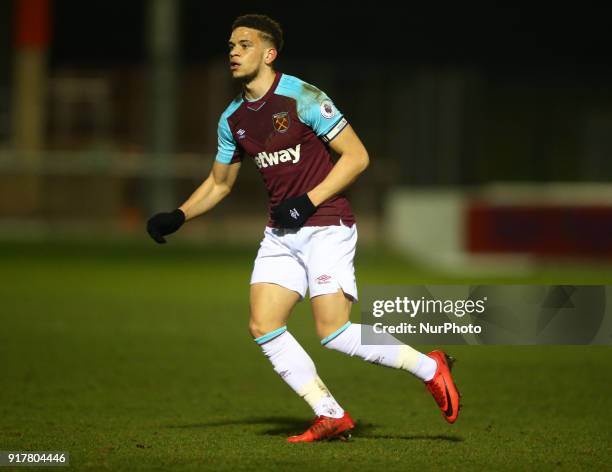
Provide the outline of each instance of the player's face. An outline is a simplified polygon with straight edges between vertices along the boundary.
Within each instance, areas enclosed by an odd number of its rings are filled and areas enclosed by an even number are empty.
[[[229,56],[230,68],[233,78],[245,81],[249,81],[257,76],[261,67],[265,64],[265,57],[269,48],[267,44],[262,40],[258,31],[247,27],[239,27],[233,30],[229,43]]]

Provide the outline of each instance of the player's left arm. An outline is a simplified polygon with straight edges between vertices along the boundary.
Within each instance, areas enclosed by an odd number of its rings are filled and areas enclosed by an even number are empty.
[[[302,226],[309,217],[316,211],[316,207],[348,187],[367,167],[369,163],[369,156],[364,146],[350,125],[346,125],[342,131],[330,142],[330,147],[341,156],[326,178],[307,193],[296,197],[289,198],[272,209],[272,216],[276,223],[282,227],[295,228]]]
[[[329,144],[332,149],[341,156],[331,171],[322,182],[307,193],[314,206],[318,206],[330,198],[346,189],[369,166],[369,156],[365,147],[353,129],[350,125],[347,125]]]
[[[327,95],[310,85],[307,89],[317,91],[313,100],[312,94],[297,93],[297,99],[299,103],[299,117],[301,121],[311,128],[318,137],[341,156],[328,175],[317,185],[304,194],[286,199],[272,209],[272,218],[279,227],[294,228],[301,227],[315,213],[318,206],[344,190],[366,169],[369,163],[369,157],[367,151],[355,132]],[[287,92],[291,92],[292,83],[290,80],[286,86]],[[304,88],[303,83],[299,81],[300,91]]]

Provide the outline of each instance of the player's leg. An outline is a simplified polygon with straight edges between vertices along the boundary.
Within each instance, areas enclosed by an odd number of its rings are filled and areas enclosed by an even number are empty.
[[[282,235],[266,229],[266,235],[257,256],[251,280],[251,309],[250,330],[256,341],[273,365],[274,369],[293,390],[306,400],[318,416],[341,416],[345,413],[318,376],[313,362],[294,337],[287,331],[286,322],[294,306],[304,295],[307,289],[307,282],[304,268],[293,256],[287,247],[288,241],[284,240]]]
[[[250,286],[250,311],[249,330],[252,336],[256,339],[261,338],[285,326],[292,310],[295,305],[300,299],[299,293],[276,284],[268,283],[255,283]]]
[[[347,324],[349,320],[352,306],[352,297],[346,295],[342,289],[338,288],[336,292],[317,296],[311,296],[311,306],[317,334],[321,340],[326,338]]]
[[[334,398],[318,375],[313,361],[299,343],[287,329],[286,322],[294,305],[299,301],[300,297],[298,293],[281,286],[269,283],[256,283],[251,286],[251,308],[250,331],[266,357],[270,360],[274,369],[289,386],[310,405],[317,416],[341,417],[344,411]]]
[[[390,334],[377,335],[377,345],[361,345],[361,329],[372,330],[371,326],[352,323],[347,319],[351,308],[346,306],[351,302],[341,289],[332,294],[320,295],[312,299],[312,307],[318,334],[322,339],[321,343],[326,347],[352,356],[356,356],[375,364],[408,371],[423,381],[435,400],[447,421],[451,423],[455,422],[458,416],[460,395],[451,376],[452,359],[440,351],[434,351],[426,355],[400,342]]]
[[[436,361],[426,355],[421,353],[407,345],[401,344],[397,339],[390,335],[377,337],[377,341],[381,343],[376,345],[361,345],[361,324],[351,323],[349,318],[352,302],[351,297],[347,296],[341,288],[337,288],[335,292],[316,295],[311,300],[312,309],[318,334],[324,346],[350,355],[359,357],[369,362],[389,367],[407,370],[422,380],[427,381],[432,379],[436,370]]]
[[[452,423],[456,420],[459,407],[459,395],[450,373],[450,359],[443,353],[435,351],[426,355],[402,343],[391,335],[377,335],[377,345],[361,345],[361,324],[352,324],[349,319],[352,300],[358,299],[353,265],[357,236],[356,227],[341,226],[329,227],[326,233],[313,233],[313,239],[309,247],[307,266],[309,273],[309,285],[313,314],[318,333],[324,346],[350,355],[359,357],[369,362],[393,368],[406,370],[425,382],[426,387],[432,393],[446,420]],[[362,328],[372,330],[370,325]]]

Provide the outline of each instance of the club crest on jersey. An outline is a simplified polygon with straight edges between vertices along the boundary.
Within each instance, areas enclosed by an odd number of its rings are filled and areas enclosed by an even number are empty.
[[[273,115],[272,118],[274,128],[277,132],[284,133],[289,130],[290,122],[289,112],[281,112]]]

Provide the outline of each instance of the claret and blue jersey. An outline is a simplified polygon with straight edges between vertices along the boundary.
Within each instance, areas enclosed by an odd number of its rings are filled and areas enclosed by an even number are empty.
[[[327,144],[337,136],[348,124],[346,120],[326,95],[315,87],[295,77],[277,72],[272,86],[264,96],[254,101],[248,101],[241,95],[231,103],[221,116],[218,129],[218,151],[215,160],[227,164],[238,162],[247,157],[253,160],[263,178],[268,192],[270,209],[287,198],[306,193],[320,183],[331,171],[333,164]],[[352,225],[355,220],[347,199],[341,194],[321,204],[307,222],[305,226],[322,226],[343,224]]]

